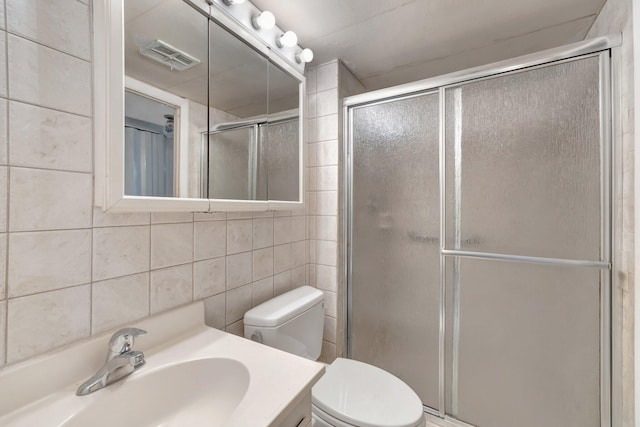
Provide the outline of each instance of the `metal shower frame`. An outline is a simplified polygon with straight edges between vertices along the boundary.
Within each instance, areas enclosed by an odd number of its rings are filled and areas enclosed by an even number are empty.
[[[435,410],[425,406],[425,412],[438,417],[453,426],[470,426],[445,414],[445,262],[448,257],[492,259],[541,264],[596,268],[600,270],[601,282],[600,315],[600,401],[601,427],[617,426],[621,416],[619,406],[621,381],[618,377],[621,371],[620,340],[622,325],[611,320],[621,318],[616,311],[620,306],[619,296],[611,290],[618,280],[612,273],[619,262],[615,248],[620,229],[618,223],[618,212],[614,212],[612,196],[621,186],[621,178],[613,175],[613,165],[619,165],[622,153],[618,148],[621,142],[613,138],[619,138],[620,120],[619,104],[613,101],[620,96],[619,74],[611,70],[618,70],[620,59],[619,47],[622,42],[621,34],[592,39],[500,62],[345,98],[343,102],[343,154],[344,158],[343,173],[344,178],[342,199],[345,215],[342,230],[343,257],[346,295],[343,311],[346,321],[345,347],[350,358],[352,352],[350,339],[352,332],[352,261],[353,197],[352,157],[353,131],[351,126],[354,109],[435,93],[439,93],[440,101],[439,121],[440,125],[439,140],[440,244],[439,383],[439,409]],[[444,96],[446,88],[466,83],[495,77],[499,75],[526,71],[589,56],[598,56],[600,60],[600,132],[601,238],[600,261],[575,260],[498,254],[447,249],[445,245],[445,129],[443,125],[445,117],[445,107]]]

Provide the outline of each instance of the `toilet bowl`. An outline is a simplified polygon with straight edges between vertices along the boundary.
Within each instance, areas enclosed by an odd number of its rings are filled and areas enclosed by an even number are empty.
[[[420,400],[413,390],[401,380],[387,372],[374,366],[351,359],[337,358],[334,362],[327,366],[325,374],[312,389],[312,404],[313,426],[321,427],[418,427],[423,421],[423,408]],[[303,286],[274,298],[248,311],[244,318],[244,337],[315,361],[320,356],[324,321],[323,292],[309,286]]]

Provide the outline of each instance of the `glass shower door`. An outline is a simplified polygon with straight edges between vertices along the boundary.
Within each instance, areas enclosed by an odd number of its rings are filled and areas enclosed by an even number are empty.
[[[474,425],[493,427],[535,427],[539,426],[578,427],[600,427],[601,376],[606,338],[602,336],[609,282],[608,277],[608,186],[607,149],[602,136],[601,68],[606,55],[600,54],[445,88],[445,207],[446,241],[444,254],[446,285],[446,413]]]
[[[439,94],[432,93],[356,108],[352,112],[351,180],[351,259],[350,356],[354,359],[375,365],[396,375],[412,387],[424,404],[437,409],[439,405],[438,365],[439,361],[439,267],[440,263],[439,188]]]

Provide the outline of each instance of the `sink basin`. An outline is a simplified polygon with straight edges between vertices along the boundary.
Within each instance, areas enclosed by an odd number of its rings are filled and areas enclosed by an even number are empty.
[[[245,395],[249,386],[249,372],[243,364],[233,359],[221,358],[206,358],[169,365],[145,372],[144,367],[123,380],[96,392],[92,402],[63,423],[66,427],[95,425],[178,426],[201,425],[204,419],[207,426],[223,426]]]

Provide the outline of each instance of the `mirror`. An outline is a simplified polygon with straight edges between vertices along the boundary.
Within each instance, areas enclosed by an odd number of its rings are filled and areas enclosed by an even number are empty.
[[[204,1],[168,0],[107,0],[96,7],[94,18],[96,51],[101,55],[96,62],[96,81],[100,81],[103,73],[106,86],[96,89],[96,117],[103,111],[107,122],[96,121],[96,134],[104,135],[105,144],[96,148],[97,169],[104,168],[104,173],[96,182],[97,204],[108,210],[159,210],[174,211],[290,209],[302,205],[302,143],[299,108],[304,79],[300,71],[272,51],[273,47],[252,35],[238,23]]]

